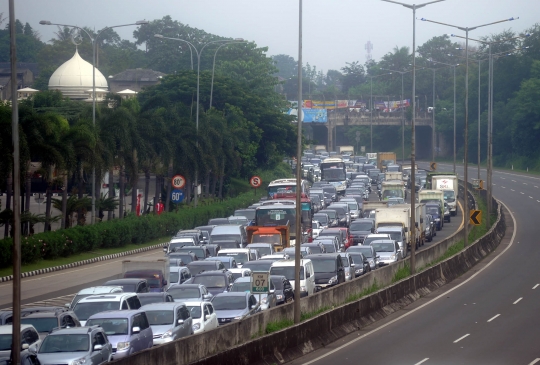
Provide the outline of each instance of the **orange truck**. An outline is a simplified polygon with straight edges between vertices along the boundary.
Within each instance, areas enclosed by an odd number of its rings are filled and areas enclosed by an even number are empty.
[[[283,250],[285,248],[290,247],[290,243],[289,226],[271,226],[267,227],[255,226],[246,226],[247,239],[248,243],[271,243],[274,247],[274,251],[278,252]]]

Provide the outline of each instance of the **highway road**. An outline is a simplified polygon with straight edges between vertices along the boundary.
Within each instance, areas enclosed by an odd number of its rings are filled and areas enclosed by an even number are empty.
[[[511,213],[506,216],[510,225],[515,217],[512,236],[507,235],[498,251],[503,252],[497,257],[491,255],[478,265],[482,270],[475,268],[461,278],[389,317],[309,355],[298,359],[291,364],[323,364],[338,363],[344,365],[361,363],[426,365],[437,364],[531,364],[540,363],[540,348],[537,343],[540,336],[540,317],[538,313],[540,298],[540,277],[539,272],[540,252],[536,238],[539,232],[537,218],[540,212],[540,178],[506,171],[493,171],[494,196],[505,203]],[[469,178],[477,178],[476,166],[469,169]],[[452,165],[439,164],[439,170],[452,170]],[[463,168],[459,168],[458,173],[463,177]],[[486,171],[482,171],[484,180]]]
[[[108,280],[116,278],[121,274],[121,262],[129,258],[133,260],[140,258],[145,260],[163,258],[163,252],[160,250],[155,250],[134,255],[82,266],[75,268],[22,279],[22,292],[21,296],[22,304],[27,306],[34,305],[62,305],[70,301],[70,298],[80,290],[89,287],[99,285]],[[426,242],[422,249],[424,249],[442,240],[450,235],[457,230],[461,223],[462,219],[462,213],[459,213],[457,217],[452,217],[451,223],[445,223],[443,230],[437,232],[437,235],[432,242]],[[0,309],[9,308],[12,304],[12,282],[0,283]],[[370,195],[371,200],[377,199],[375,192]]]

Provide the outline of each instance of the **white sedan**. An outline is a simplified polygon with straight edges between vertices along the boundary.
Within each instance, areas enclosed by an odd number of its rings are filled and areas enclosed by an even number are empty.
[[[217,315],[211,302],[194,301],[185,302],[186,307],[190,311],[192,319],[192,329],[194,334],[205,332],[209,331],[218,327],[219,326],[218,322]]]
[[[314,239],[319,236],[319,233],[323,230],[321,229],[327,228],[323,226],[317,221],[312,221],[312,235]]]

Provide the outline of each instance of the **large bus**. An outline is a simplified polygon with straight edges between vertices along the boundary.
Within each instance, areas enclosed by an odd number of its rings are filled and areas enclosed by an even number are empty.
[[[263,227],[282,226],[290,226],[290,233],[291,245],[295,245],[296,235],[296,204],[284,204],[275,202],[275,204],[270,204],[257,207],[255,217],[255,226]]]
[[[269,183],[267,190],[268,196],[270,198],[274,198],[274,195],[278,193],[296,193],[296,179],[279,179],[273,181]],[[306,180],[301,180],[301,193],[307,193],[309,186]]]
[[[335,186],[338,194],[344,194],[345,190],[347,186],[346,181],[346,165],[344,161],[340,158],[327,158],[320,164],[321,176],[321,181],[325,181]]]

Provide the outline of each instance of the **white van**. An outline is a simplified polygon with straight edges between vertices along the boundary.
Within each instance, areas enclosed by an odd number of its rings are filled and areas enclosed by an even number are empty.
[[[217,256],[226,256],[233,257],[235,260],[238,268],[242,267],[244,262],[249,261],[259,260],[260,256],[258,250],[246,248],[239,248],[237,249],[222,249],[219,251]]]
[[[142,306],[136,293],[120,293],[118,294],[110,294],[89,296],[81,299],[73,308],[74,313],[76,314],[82,326],[85,326],[86,322],[90,316],[100,312],[114,310],[123,310],[138,309]]]
[[[314,270],[312,261],[308,259],[302,259],[300,262],[300,289],[301,297],[312,295],[316,292]],[[270,269],[270,275],[281,275],[286,277],[289,281],[294,291],[295,285],[295,277],[294,272],[295,264],[295,260],[281,260],[273,263]]]

